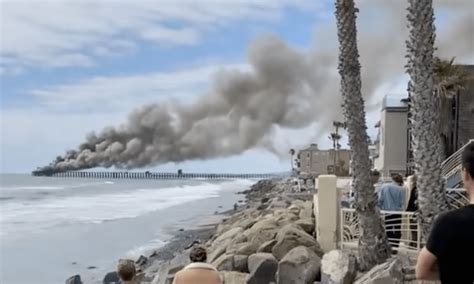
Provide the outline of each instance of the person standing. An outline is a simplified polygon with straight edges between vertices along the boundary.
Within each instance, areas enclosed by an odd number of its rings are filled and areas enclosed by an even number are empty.
[[[405,206],[405,191],[403,187],[403,178],[400,174],[396,174],[392,176],[392,183],[383,184],[378,192],[378,205],[381,210],[388,211],[402,211]],[[390,213],[385,216],[385,221],[387,236],[392,247],[398,248],[401,236],[401,214],[394,213]],[[394,255],[396,252],[394,249],[393,251]]]
[[[417,181],[416,175],[412,175],[407,178],[407,187],[409,191],[409,198],[406,210],[408,212],[414,212],[418,211],[418,193],[416,185],[416,181]],[[411,240],[410,246],[415,248],[417,247],[418,235],[418,223],[415,217],[411,217],[409,221],[410,223],[410,227],[409,225],[410,230]]]
[[[443,284],[451,283],[460,284],[470,284],[474,283],[473,257],[474,255],[474,144],[472,141],[464,150],[462,156],[462,176],[464,187],[469,196],[470,204],[461,208],[441,214],[435,220],[426,244],[419,254],[416,266],[416,277],[420,280],[435,280],[440,279]]]

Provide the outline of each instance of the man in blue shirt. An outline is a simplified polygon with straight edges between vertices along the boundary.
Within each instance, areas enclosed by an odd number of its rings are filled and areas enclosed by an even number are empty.
[[[385,184],[381,186],[378,192],[378,205],[381,210],[388,211],[402,211],[405,206],[405,191],[402,186],[403,184],[403,177],[398,174],[392,176],[393,182]],[[391,245],[395,248],[398,248],[401,235],[401,214],[386,214],[385,221],[387,236]]]

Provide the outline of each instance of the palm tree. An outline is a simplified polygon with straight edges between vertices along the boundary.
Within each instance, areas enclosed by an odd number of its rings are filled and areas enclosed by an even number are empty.
[[[356,14],[358,10],[355,6],[353,0],[335,0],[337,26],[339,45],[339,64],[338,68],[341,79],[341,91],[343,99],[343,108],[352,155],[351,169],[353,177],[353,186],[356,193],[355,207],[359,220],[361,234],[359,241],[359,251],[360,269],[364,271],[370,269],[375,265],[383,262],[390,256],[390,248],[386,236],[379,210],[376,206],[376,197],[370,175],[371,163],[370,165],[368,145],[369,139],[366,131],[367,127],[363,99],[361,93],[361,85],[359,55],[357,45]]]
[[[452,109],[455,102],[455,96],[458,92],[460,90],[464,89],[466,84],[473,79],[461,66],[454,64],[454,57],[450,60],[445,60],[435,57],[433,63],[433,78],[435,86],[435,90],[439,95],[441,102],[441,114],[440,123],[441,141],[443,148],[442,158],[446,159],[448,155],[454,152],[455,147],[452,144],[450,140],[451,132],[453,128]]]
[[[408,62],[406,68],[410,78],[408,86],[408,91],[410,98],[410,109],[411,137],[415,170],[418,179],[417,183],[420,219],[423,237],[428,236],[432,222],[435,216],[448,208],[441,171],[442,155],[443,151],[440,134],[440,108],[441,104],[440,93],[435,91],[433,71],[433,58],[435,34],[434,19],[432,0],[409,0],[409,4],[407,17],[409,24],[409,39],[406,43]]]

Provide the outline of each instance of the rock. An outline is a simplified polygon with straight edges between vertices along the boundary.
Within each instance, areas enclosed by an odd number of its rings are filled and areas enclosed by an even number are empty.
[[[234,255],[234,270],[241,272],[247,273],[249,272],[248,267],[248,255]]]
[[[306,202],[298,199],[296,199],[292,201],[292,203],[291,207],[296,207],[300,209],[302,209],[307,208],[308,204],[307,206]]]
[[[118,276],[117,272],[110,272],[108,273],[107,273],[103,280],[103,284],[114,284],[119,282],[120,280]]]
[[[233,246],[228,247],[226,252],[228,253],[244,255],[250,255],[255,253],[257,249],[258,248],[256,244],[251,242],[246,242],[242,243],[236,244]]]
[[[297,216],[299,216],[301,209],[301,208],[295,205],[290,205],[292,206],[288,207],[288,212]]]
[[[248,242],[248,241],[245,235],[241,234],[230,240],[229,241],[227,246],[227,250],[228,250],[235,247],[240,244]]]
[[[141,255],[136,261],[135,263],[139,266],[145,265],[146,264],[148,260],[145,256]]]
[[[222,281],[222,284],[244,284],[246,283],[246,279],[248,276],[248,274],[247,273],[243,273],[232,271],[233,272],[227,271],[225,271],[220,273]]]
[[[314,212],[312,208],[304,208],[300,210],[299,218],[302,219],[308,219],[313,218],[313,212]]]
[[[294,225],[290,224],[281,229],[277,236],[277,242],[273,248],[272,252],[275,257],[280,260],[291,250],[296,247],[301,246],[305,246],[313,250],[317,255],[321,257],[324,253],[317,242],[313,237],[302,230],[298,227]]]
[[[83,284],[82,280],[81,279],[80,275],[74,275],[67,279],[65,283],[68,284]]]
[[[97,267],[95,266],[88,266],[87,269],[90,270],[97,269]]]
[[[245,230],[246,230],[253,226],[256,222],[255,220],[247,218],[243,219],[242,221],[238,223],[238,227],[240,227],[244,229]]]
[[[356,260],[355,256],[349,254],[340,250],[332,250],[324,255],[322,259],[321,276],[321,282],[324,284],[352,284],[357,274],[357,269]]]
[[[315,230],[315,223],[314,219],[300,219],[295,222],[295,225],[299,226],[302,229],[307,233],[311,235],[313,235],[313,234]]]
[[[233,228],[220,235],[214,240],[213,244],[218,244],[223,242],[229,239],[231,239],[243,233],[244,230],[243,229],[239,227],[234,227],[236,228]]]
[[[277,199],[273,199],[270,203],[268,207],[269,208],[286,208],[291,204],[288,202],[283,200]]]
[[[185,230],[182,228],[180,228],[179,231],[182,232]]]
[[[403,269],[402,264],[397,258],[392,258],[386,262],[381,264],[374,267],[355,282],[355,284],[396,284],[403,283]]]
[[[233,271],[234,269],[234,255],[232,254],[222,254],[218,259],[213,262],[212,263],[217,270],[222,271]]]
[[[300,246],[293,249],[287,254],[283,258],[279,263],[277,275],[277,283],[282,284],[311,284],[319,278],[321,263],[320,257],[312,250],[304,246]]]
[[[275,217],[264,218],[264,219],[260,220],[256,223],[250,228],[244,232],[244,234],[250,242],[254,243],[257,248],[267,241],[274,239],[278,229],[277,230],[278,225]]]
[[[257,252],[271,253],[273,248],[277,242],[274,238],[273,240],[268,241],[262,244],[257,250]]]
[[[145,277],[152,277],[153,279],[153,275],[155,275],[160,269],[160,268],[165,265],[160,261],[156,260],[157,261],[152,262],[152,264],[147,267],[144,271],[145,275]]]
[[[264,284],[268,283],[275,282],[275,274],[278,268],[278,262],[272,254],[266,253],[257,253],[250,256],[248,260],[249,275],[248,275],[246,283],[249,284]]]
[[[233,240],[228,240],[225,242],[220,244],[214,245],[210,248],[210,252],[208,256],[208,261],[212,263],[213,262],[222,255],[226,252],[227,248],[231,242]]]

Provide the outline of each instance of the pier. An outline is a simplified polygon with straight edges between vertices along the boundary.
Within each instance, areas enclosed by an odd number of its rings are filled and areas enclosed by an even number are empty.
[[[185,173],[177,172],[179,173],[163,172],[127,172],[85,171],[69,171],[65,172],[58,172],[48,176],[54,177],[87,178],[110,179],[145,179],[168,180],[195,179],[208,179],[217,180],[240,179],[266,179],[287,176],[290,174],[279,173],[253,174],[243,174],[221,173]]]

